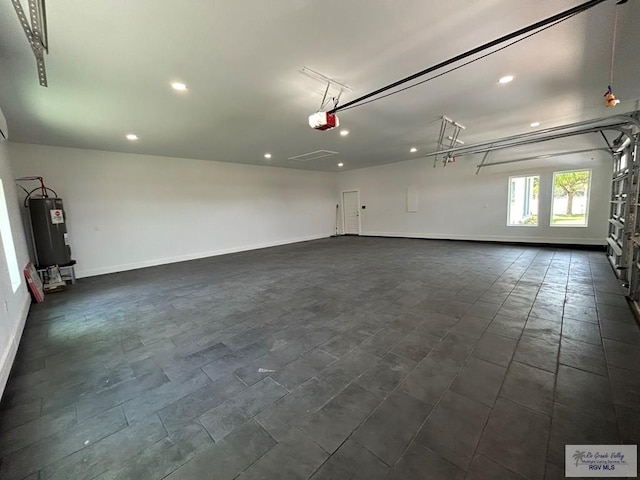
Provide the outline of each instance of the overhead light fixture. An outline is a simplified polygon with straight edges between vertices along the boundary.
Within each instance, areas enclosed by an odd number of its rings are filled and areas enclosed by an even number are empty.
[[[507,84],[513,81],[514,80],[514,76],[512,75],[506,75],[508,76],[504,76],[499,79],[498,83],[503,84]]]
[[[540,126],[540,122],[532,122],[530,125],[530,127],[535,128],[535,127],[539,127]]]
[[[345,164],[341,162],[336,165],[339,167],[343,167],[344,165]]]
[[[271,159],[272,155],[269,153],[265,153],[264,156],[265,159]]]
[[[177,91],[185,91],[187,90],[187,86],[184,83],[180,82],[175,82],[171,83],[171,85],[172,88]]]
[[[341,130],[340,133],[341,136],[347,136],[349,133],[349,131],[347,130]]]
[[[137,140],[140,138],[135,134],[127,134],[126,137],[128,140],[133,141]]]
[[[415,153],[417,152],[417,148],[416,147],[412,147],[410,150],[411,153]]]

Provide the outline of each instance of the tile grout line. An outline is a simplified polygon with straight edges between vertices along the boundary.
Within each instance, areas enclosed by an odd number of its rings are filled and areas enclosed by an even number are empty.
[[[524,335],[524,331],[529,320],[529,317],[535,303],[535,299],[539,293],[540,287],[538,287],[536,295],[527,315],[527,318],[525,322],[521,333],[518,339],[511,358],[508,365],[505,370],[505,374],[503,378],[495,400],[483,427],[478,440],[474,449],[471,462],[473,462],[473,458],[477,455],[482,455],[482,453],[478,451],[480,445],[483,437],[486,431],[489,421],[494,410],[495,404],[498,398],[505,398],[500,396],[500,392],[501,392],[512,364],[515,360],[514,359],[516,352],[521,340]],[[513,471],[492,458],[485,457],[509,471]],[[539,249],[537,255],[533,258],[531,263],[535,262],[535,258],[539,255]],[[520,278],[525,275],[528,270],[530,266],[525,271]],[[548,265],[545,271],[545,276],[548,271],[549,267]],[[545,458],[545,467],[544,471],[546,472],[546,455]],[[516,472],[512,472],[518,475],[521,475]],[[529,410],[536,411],[531,409],[527,407]],[[467,473],[468,476],[468,470]]]
[[[615,401],[613,394],[613,388],[611,372],[611,366],[608,359],[607,349],[605,348],[604,339],[602,335],[602,328],[601,324],[599,303],[596,300],[595,306],[598,323],[598,327],[600,334],[600,342],[602,349],[605,362],[610,396],[611,396],[614,418],[615,418],[618,436],[620,442],[622,442],[623,437],[622,433],[622,429],[620,423],[618,419],[618,414]],[[594,287],[594,298],[596,293]]]
[[[437,345],[441,343],[443,338],[451,332],[447,329],[447,333],[441,337],[425,356],[418,362],[414,366],[398,383],[395,387],[386,394],[378,405],[363,421],[359,423],[338,447],[334,453],[330,454],[323,464],[329,461],[329,459],[348,441],[349,441],[357,429],[367,421],[379,409],[386,399],[388,399],[394,392],[398,391],[403,380],[413,372],[417,368],[421,361],[428,357],[429,353],[431,353]],[[383,460],[378,457],[375,453],[370,451],[366,446],[362,445],[361,446],[385,465],[386,465],[392,470],[393,468],[400,460],[413,443],[414,440],[425,424],[433,411],[434,411],[439,402],[445,394],[451,384],[455,381],[456,375],[451,381],[438,401],[433,405],[431,410],[406,446],[394,464],[395,465],[389,465]],[[347,386],[356,382],[367,371],[365,371],[353,380]],[[392,351],[401,341],[395,344],[387,353],[392,353]],[[465,362],[460,368],[459,371],[463,369],[466,364],[467,360]],[[412,332],[418,329],[419,325],[425,322],[423,320]],[[456,323],[451,326],[455,326],[459,322],[462,317],[460,317]],[[322,466],[322,465],[313,473],[315,474]],[[467,358],[468,359],[471,355],[471,351],[467,357]],[[409,334],[403,338],[403,340],[409,336]],[[410,393],[406,394],[414,398]],[[488,328],[488,324],[485,329]],[[423,401],[418,399],[416,400]],[[356,443],[359,443],[355,440]]]
[[[545,451],[545,467],[544,471],[546,476],[549,462],[549,455],[551,448],[552,430],[554,423],[554,416],[558,381],[559,373],[559,362],[562,346],[562,335],[565,326],[564,315],[568,292],[569,280],[571,276],[571,268],[572,258],[570,253],[567,274],[567,279],[564,290],[564,299],[562,309],[561,327],[557,358],[556,359],[556,372],[554,378],[554,383],[552,393],[552,402],[549,428],[549,432],[547,440],[547,447]]]
[[[460,374],[468,362],[468,359],[472,357],[473,351],[473,347],[466,357],[463,364],[459,368],[457,373],[452,379],[444,390],[442,394],[435,403],[432,407],[425,419],[418,428],[415,433],[409,441],[396,461],[393,466],[389,466],[392,470],[404,456],[409,449],[413,446],[418,435],[422,430],[429,419],[448,391],[450,391],[449,389],[456,379]],[[487,325],[483,331],[480,337],[484,334],[493,320],[497,314],[497,312],[491,320]],[[390,392],[389,396],[394,392],[400,388],[402,381]],[[414,368],[403,378],[405,378],[412,372],[415,370],[420,362],[418,362]],[[440,458],[441,458],[457,468],[460,468],[442,457],[438,456]],[[451,332],[448,329],[447,333],[440,340],[436,345],[442,342],[442,339]],[[435,344],[430,351],[421,361],[428,357],[429,353],[433,351],[435,347]],[[452,327],[456,325],[460,321],[462,317],[460,317],[456,323],[451,326]],[[502,303],[498,304],[501,306],[506,302],[506,298]],[[410,396],[414,398],[410,393],[406,393]],[[479,339],[474,342],[474,348],[476,343]],[[487,422],[490,415],[490,413],[487,417]],[[350,438],[353,432],[347,437]],[[428,447],[423,447],[426,448],[431,451]],[[513,265],[515,261],[510,264]],[[512,292],[513,288],[509,291]],[[510,267],[507,267],[506,271]],[[466,469],[465,472],[469,472]],[[492,285],[495,283],[493,281]],[[466,398],[468,397],[462,395]],[[384,462],[386,466],[386,462],[382,461]],[[371,415],[374,413],[373,411]],[[417,445],[421,447],[421,445]],[[365,449],[367,448],[363,446]],[[369,451],[369,449],[366,450]],[[474,453],[475,456],[475,450]]]
[[[528,272],[532,272],[532,273],[529,278],[533,278],[535,282],[537,278],[537,277],[535,273],[534,274],[533,269],[538,268],[531,262],[533,262],[535,258],[535,256],[533,260],[527,251],[525,254],[521,254],[516,258],[527,257],[528,259],[530,264],[525,273],[520,273],[520,279],[514,284],[516,285],[522,281],[523,281],[523,276]],[[523,326],[522,330],[517,340],[516,341],[516,349],[523,335],[524,329],[529,319],[527,314],[527,318],[524,323]],[[495,279],[492,284],[499,280],[498,279],[502,277],[500,276],[505,276],[505,281],[508,277],[508,269],[505,269],[501,275],[495,275]],[[470,354],[467,357],[464,363],[460,368],[460,372],[462,370],[469,360],[470,357],[474,355],[472,350]],[[555,395],[555,391],[557,380],[557,365],[559,365],[559,361],[557,361],[556,364],[556,382],[554,382],[554,397]],[[513,270],[515,271],[520,271],[522,267],[518,264],[516,269]],[[356,379],[351,381],[350,384],[356,381],[364,374],[360,374]],[[389,392],[394,392],[398,390],[398,386],[396,386]],[[562,327],[564,326],[564,315],[563,316],[561,328],[561,332],[563,331]],[[470,268],[469,271],[472,272],[476,272],[476,268]],[[566,286],[569,283],[568,278],[569,280],[569,276],[567,276],[567,280],[565,283]],[[510,365],[516,360],[513,360],[513,356],[512,354],[512,358],[509,364]],[[483,334],[486,334],[487,330],[487,328],[483,329]],[[565,303],[563,300],[563,314],[564,314],[565,306],[564,307]],[[457,374],[454,378],[454,381],[459,375],[459,370]],[[513,291],[514,287],[513,286],[509,293],[510,295]],[[540,288],[539,286],[538,291],[538,292],[536,296],[540,294]],[[592,271],[591,277],[593,283],[593,269]],[[434,287],[429,287],[432,288],[438,288],[436,283]],[[598,321],[599,329],[601,326],[600,321]],[[440,343],[443,337],[442,336],[438,342],[438,344]],[[433,349],[436,346],[434,345],[429,352],[430,353]],[[408,374],[403,377],[402,376],[403,380],[410,373],[406,373]],[[452,284],[452,288],[458,288],[453,284]],[[602,343],[602,341],[604,337],[601,336],[600,340]],[[502,301],[502,305],[505,303],[506,299]],[[406,448],[405,450],[400,458],[402,458],[402,456],[406,452]],[[76,409],[76,416],[77,414],[77,405],[75,405]],[[516,263],[515,261],[512,261],[512,265]],[[547,267],[547,271],[548,271],[550,267],[548,265]],[[608,371],[610,368],[607,362]],[[500,257],[494,256],[494,258],[502,258]],[[40,406],[40,407],[42,411],[42,402]],[[529,310],[529,314],[531,311],[532,306]],[[540,253],[539,249],[537,250],[539,255]],[[566,299],[566,290],[565,292],[565,301]],[[415,365],[414,367],[411,371],[415,370]],[[420,362],[417,362],[416,365],[417,366]],[[384,397],[384,398],[388,398],[388,395]],[[561,351],[560,348],[561,348],[559,345],[559,351]],[[507,372],[508,370],[509,365],[507,366]],[[412,440],[409,442],[411,443],[414,441]],[[448,389],[451,384],[446,388]],[[459,288],[463,288],[465,286],[463,286]],[[489,322],[489,326],[491,323],[493,322]],[[175,342],[172,341],[175,346]],[[447,459],[443,459],[444,462]],[[504,383],[504,378],[503,380],[503,385]],[[399,381],[398,385],[401,383]],[[231,287],[226,287],[229,288],[233,288]],[[494,314],[494,318],[495,320],[495,316]],[[576,367],[572,367],[570,368],[574,368]],[[334,397],[331,398],[335,398],[335,395]],[[579,367],[578,370],[580,370]],[[515,348],[514,351],[515,353]],[[495,406],[495,401],[494,404]]]

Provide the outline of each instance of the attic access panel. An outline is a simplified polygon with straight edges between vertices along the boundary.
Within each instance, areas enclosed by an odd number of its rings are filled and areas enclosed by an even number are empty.
[[[332,157],[339,154],[337,152],[325,150],[319,150],[311,152],[291,157],[287,158],[290,160],[300,162],[306,162],[320,159],[321,158]]]

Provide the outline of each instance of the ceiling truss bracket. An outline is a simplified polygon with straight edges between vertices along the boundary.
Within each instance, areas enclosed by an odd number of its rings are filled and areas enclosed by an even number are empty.
[[[615,155],[615,150],[609,141],[604,133],[605,132],[601,130],[599,132],[608,148],[609,152],[613,155]]]
[[[44,54],[48,52],[48,44],[47,39],[44,0],[29,0],[30,23],[25,13],[20,0],[11,0],[21,25],[36,59],[37,71],[40,85],[44,87],[48,86],[47,78],[44,59]]]
[[[491,152],[491,150],[487,150],[484,155],[479,165],[477,165],[476,175],[478,175],[482,167],[485,166],[485,163],[489,156]],[[493,144],[491,144],[489,148],[493,148]]]
[[[440,132],[437,141],[438,149],[444,152],[443,161],[443,168],[446,168],[447,164],[455,162],[455,155],[452,155],[449,151],[460,145],[464,145],[464,141],[458,139],[461,131],[466,129],[466,127],[460,123],[456,122],[445,116],[442,116]],[[437,163],[437,158],[434,158],[434,169]]]
[[[326,85],[324,89],[323,97],[318,112],[325,111],[331,103],[331,109],[336,108],[343,93],[353,91],[350,87],[337,81],[310,68],[305,66],[300,70],[303,74]]]

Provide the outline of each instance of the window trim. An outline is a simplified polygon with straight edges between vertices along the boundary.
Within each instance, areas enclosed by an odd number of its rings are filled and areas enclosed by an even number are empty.
[[[592,168],[580,168],[576,169],[556,171],[552,172],[552,183],[550,213],[549,222],[549,226],[553,228],[588,228],[589,222],[590,198],[591,194],[592,172]],[[587,188],[587,196],[585,208],[585,225],[569,225],[553,224],[553,215],[555,195],[555,178],[556,174],[579,172],[585,172],[583,171],[589,172],[589,178]]]
[[[512,189],[511,191],[512,184],[512,180],[519,178],[538,177],[540,183],[542,177],[540,173],[532,173],[528,174],[509,176],[508,180],[507,205],[507,227],[540,227],[540,216],[538,212],[538,221],[536,225],[530,224],[510,224]],[[540,196],[538,194],[538,202]]]

